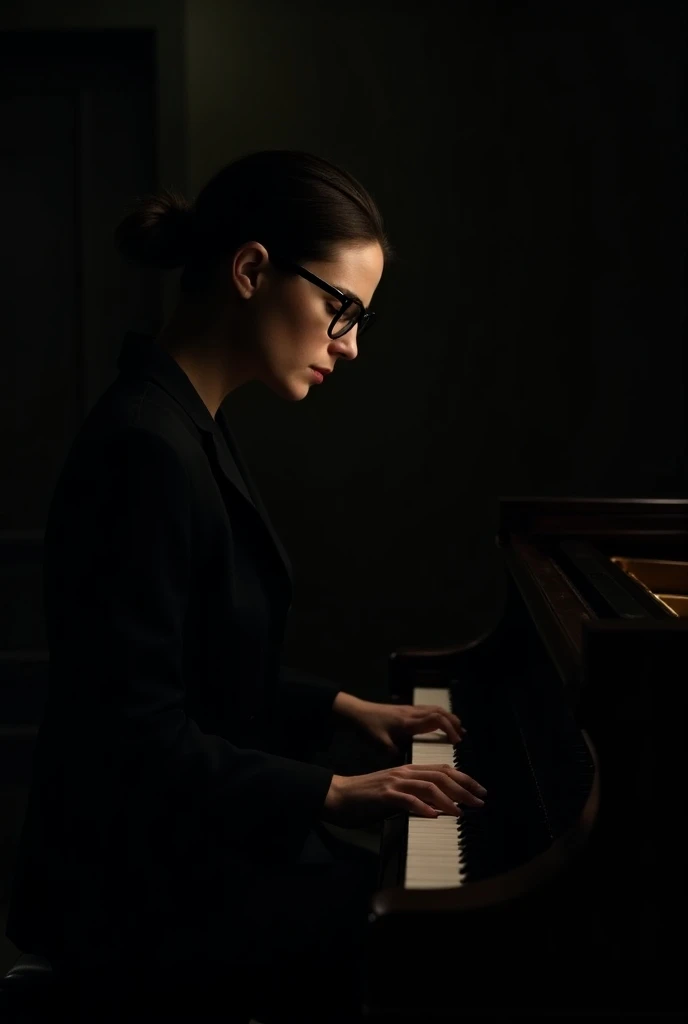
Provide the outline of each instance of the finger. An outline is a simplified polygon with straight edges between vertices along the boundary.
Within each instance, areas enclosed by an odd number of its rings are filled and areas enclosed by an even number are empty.
[[[422,768],[428,770],[441,771],[445,773],[460,785],[471,790],[481,796],[486,795],[487,791],[481,784],[465,773],[459,771],[449,764],[441,764],[423,765]]]
[[[438,765],[426,765],[422,766],[423,770],[439,771],[445,774],[456,784],[468,791],[480,797],[484,797],[487,793],[486,789],[474,779],[465,773],[458,771],[453,766],[446,764]]]
[[[456,730],[465,734],[466,730],[463,726],[460,718],[451,712],[439,707],[433,709],[449,720]]]
[[[447,814],[457,817],[462,814],[461,810],[457,807],[456,802],[432,781],[418,778],[404,779],[404,790],[413,794],[418,794],[425,803]]]
[[[452,778],[460,785],[469,790],[481,796],[485,795],[487,791],[481,784],[465,773],[452,769]]]
[[[444,772],[435,772],[425,769],[414,773],[409,781],[420,780],[425,784],[426,781],[438,788],[454,803],[461,803],[473,806],[483,806],[484,801],[468,789],[457,783]]]
[[[451,742],[456,743],[460,742],[462,737],[455,727],[449,723],[448,719],[444,717],[446,712],[431,712],[411,724],[415,732],[432,732],[436,729],[446,733]]]
[[[466,733],[466,731],[461,724],[460,719],[446,711],[441,713],[442,719],[446,724],[442,726],[447,734],[453,738],[453,742],[457,743],[461,741]],[[449,727],[447,729],[447,723]]]
[[[452,799],[457,802],[477,807],[484,805],[484,799],[467,787],[455,782],[452,778],[445,776],[451,789]]]
[[[440,812],[419,798],[408,793],[399,792],[397,795],[402,808],[412,814],[418,816],[435,818],[439,816]]]
[[[428,715],[423,721],[427,727],[422,731],[429,731],[438,728],[445,732],[449,738],[454,743],[458,743],[462,740],[462,735],[458,729],[452,723],[447,711],[441,710]]]
[[[433,713],[438,713],[447,717],[457,730],[465,734],[467,731],[463,726],[460,718],[451,712],[439,706],[425,705],[416,705],[413,709],[419,712],[421,717]]]

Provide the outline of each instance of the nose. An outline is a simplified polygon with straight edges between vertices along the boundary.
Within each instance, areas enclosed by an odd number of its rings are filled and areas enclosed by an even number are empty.
[[[355,359],[358,353],[357,346],[357,335],[358,327],[357,325],[338,339],[334,339],[333,343],[337,346],[337,351],[339,351],[344,358],[351,360]]]

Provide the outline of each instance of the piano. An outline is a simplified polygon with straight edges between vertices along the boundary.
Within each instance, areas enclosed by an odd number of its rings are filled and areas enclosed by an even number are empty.
[[[682,1006],[683,867],[685,860],[683,723],[688,661],[688,499],[501,498],[497,541],[506,571],[506,601],[497,625],[476,641],[460,647],[397,650],[389,657],[390,687],[393,702],[442,705],[459,715],[468,734],[455,746],[440,732],[412,739],[400,763],[454,764],[488,789],[484,807],[464,809],[461,819],[395,814],[384,821],[379,885],[369,915],[365,1018],[374,1022],[455,1021],[483,1016],[646,1013],[654,1017],[676,1017]]]

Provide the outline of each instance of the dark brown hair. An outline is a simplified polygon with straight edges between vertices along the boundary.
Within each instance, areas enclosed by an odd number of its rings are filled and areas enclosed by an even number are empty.
[[[322,158],[303,151],[269,150],[249,154],[224,167],[206,184],[192,205],[173,189],[138,198],[115,231],[115,246],[128,262],[161,269],[184,268],[180,284],[182,292],[201,292],[210,282],[215,268],[247,241],[260,241],[275,261],[299,263],[333,259],[337,245],[379,242],[385,263],[396,258],[385,231],[382,218],[373,198],[351,174]]]

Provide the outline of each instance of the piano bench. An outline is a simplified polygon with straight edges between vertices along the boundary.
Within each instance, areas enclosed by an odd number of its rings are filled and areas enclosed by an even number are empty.
[[[56,1024],[64,1019],[74,1023],[81,1019],[73,1014],[81,994],[77,990],[78,983],[73,977],[67,982],[46,958],[23,952],[0,982],[0,1017],[5,1024]],[[116,990],[108,1000],[115,1014],[111,1021],[146,1022],[157,1019],[157,1009],[161,1011],[161,1020],[204,1021],[220,1021],[224,1024],[258,1024],[246,1010],[233,1010],[225,1003],[221,1006],[216,1003],[212,1014],[206,1016],[199,1013],[187,983],[182,994],[171,990],[168,980],[158,988],[154,977],[146,980],[146,990],[141,1000],[140,1017],[136,1013],[137,992],[123,995],[124,1005],[118,1003]],[[92,1006],[83,1018],[91,1023],[94,1019]],[[97,1020],[106,1021],[99,1008]],[[125,1015],[120,1015],[117,1005]]]

